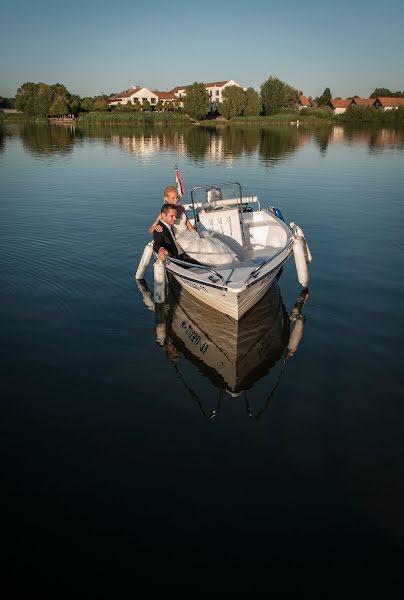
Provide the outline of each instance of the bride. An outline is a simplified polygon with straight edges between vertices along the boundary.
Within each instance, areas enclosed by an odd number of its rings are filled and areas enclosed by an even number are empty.
[[[231,263],[235,259],[236,255],[224,242],[207,232],[202,232],[200,236],[190,222],[183,207],[178,204],[178,197],[177,188],[170,186],[164,190],[164,202],[175,205],[177,209],[177,219],[174,226],[175,239],[181,247],[187,254],[201,263],[207,265],[217,266]],[[160,231],[161,224],[159,226],[160,214],[148,229],[150,234],[155,230]]]
[[[184,210],[180,218],[176,220],[174,227],[175,233],[175,238],[181,247],[187,254],[201,263],[207,265],[214,265],[218,266],[230,263],[235,259],[236,255],[226,244],[219,239],[214,237],[208,232],[197,233],[190,223],[191,229],[186,225],[189,221]]]

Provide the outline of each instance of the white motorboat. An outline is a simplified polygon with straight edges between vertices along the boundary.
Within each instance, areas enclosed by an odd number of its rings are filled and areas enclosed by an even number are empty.
[[[211,235],[223,241],[237,255],[231,263],[219,266],[202,264],[193,265],[175,258],[169,257],[164,261],[166,270],[173,277],[192,295],[205,304],[237,320],[250,310],[264,295],[273,283],[287,260],[294,254],[299,281],[304,288],[308,286],[307,263],[312,259],[302,231],[292,222],[289,227],[284,221],[280,210],[273,207],[262,209],[256,196],[243,196],[240,184],[234,182],[195,187],[191,193],[191,203],[183,205],[186,211],[192,211],[193,215],[190,220],[200,235]],[[164,279],[155,267],[155,300],[156,298],[156,280],[159,287]],[[152,251],[150,246],[148,257],[142,256],[141,265],[147,265]],[[145,268],[140,266],[136,278],[141,280],[144,276]],[[161,289],[157,295],[162,302]]]

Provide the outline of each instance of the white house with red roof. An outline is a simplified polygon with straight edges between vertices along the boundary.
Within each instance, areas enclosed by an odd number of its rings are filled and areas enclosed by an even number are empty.
[[[153,92],[144,87],[134,85],[127,90],[120,92],[109,99],[109,107],[116,106],[119,104],[123,105],[134,104],[139,101],[141,105],[147,100],[151,106],[157,105],[158,100],[158,96]]]
[[[147,100],[153,108],[160,99],[163,103],[172,102],[178,106],[183,106],[183,99],[186,95],[186,88],[189,86],[177,86],[171,90],[166,92],[156,90],[152,91],[144,87],[134,85],[127,90],[120,92],[109,99],[109,107],[120,105],[134,104],[138,100],[141,105]],[[231,86],[236,86],[241,87],[238,83],[233,80],[225,80],[223,81],[204,83],[205,88],[208,92],[211,103],[219,103],[223,101],[222,93],[225,88]]]
[[[210,101],[213,102],[219,103],[223,101],[222,93],[225,88],[230,86],[234,86],[241,87],[238,83],[233,80],[223,80],[225,81],[209,82],[203,84],[209,95]],[[183,98],[186,94],[186,88],[189,86],[177,86],[170,91],[178,98]]]
[[[309,98],[303,95],[300,95],[298,99],[298,109],[300,110],[304,108],[310,108],[312,107],[312,103],[309,99]]]
[[[404,106],[404,98],[388,97],[377,97],[374,103],[375,107],[381,109],[385,111],[398,109],[400,106]]]
[[[348,107],[351,103],[351,100],[348,100],[339,98],[335,98],[328,101],[327,105],[330,106],[334,114],[341,114],[345,112]]]
[[[363,98],[355,97],[351,99],[351,104],[361,106],[365,106],[367,107],[374,106],[375,102],[375,98],[369,98],[367,99]]]
[[[138,100],[142,106],[145,101],[148,101],[153,109],[161,99],[163,104],[171,102],[178,106],[182,106],[182,103],[172,92],[160,91],[155,90],[151,91],[144,87],[134,86],[127,90],[120,92],[109,99],[109,106],[112,107],[120,104],[122,105],[135,104]]]
[[[182,107],[184,103],[171,92],[154,90],[153,92],[163,104],[163,105],[171,103],[174,107]]]

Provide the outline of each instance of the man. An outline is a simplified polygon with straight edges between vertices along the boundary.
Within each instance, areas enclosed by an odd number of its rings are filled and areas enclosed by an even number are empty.
[[[153,230],[153,236],[154,243],[153,248],[159,259],[163,261],[168,255],[193,264],[200,264],[199,262],[187,255],[176,241],[174,232],[172,228],[177,218],[177,208],[172,204],[165,203],[161,210],[161,218],[157,225],[161,225],[162,231]]]

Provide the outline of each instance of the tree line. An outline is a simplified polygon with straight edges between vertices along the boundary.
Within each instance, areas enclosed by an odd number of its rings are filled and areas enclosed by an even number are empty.
[[[205,119],[214,107],[216,113],[228,119],[240,117],[270,116],[284,112],[294,112],[298,106],[298,98],[303,92],[271,75],[261,86],[259,93],[251,87],[245,90],[237,86],[229,86],[223,89],[221,104],[214,106],[203,83],[196,82],[187,87],[186,96],[182,99],[184,104],[183,110],[175,101],[162,104],[160,99],[153,109],[148,102],[114,106],[117,112],[149,111],[153,110],[170,112],[171,111],[182,112],[197,120]],[[26,82],[18,89],[15,98],[0,98],[0,108],[15,108],[28,116],[41,117],[71,114],[77,117],[81,112],[105,111],[109,110],[109,99],[112,95],[101,94],[94,97],[82,97],[70,93],[65,86],[59,83],[53,84]],[[392,92],[386,88],[376,88],[368,98],[385,97],[404,97],[404,92]],[[325,107],[332,98],[331,90],[327,87],[322,94],[314,99],[314,103],[318,108]]]
[[[14,108],[28,116],[33,117],[44,117],[56,115],[64,115],[71,114],[76,116],[81,112],[87,112],[95,110],[103,111],[108,109],[108,102],[109,96],[105,95],[101,95],[94,97],[82,97],[70,93],[64,85],[59,83],[53,84],[26,82],[17,91],[15,98],[0,98],[0,108]]]

